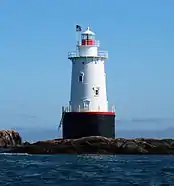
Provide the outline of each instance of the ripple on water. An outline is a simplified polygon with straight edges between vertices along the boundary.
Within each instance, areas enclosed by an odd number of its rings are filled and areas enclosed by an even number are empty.
[[[1,154],[0,161],[0,165],[1,169],[0,174],[0,185],[7,185],[11,186],[20,185],[38,185],[36,186],[49,185],[53,186],[55,185],[68,186],[87,185],[100,186],[105,185],[109,186],[114,185],[124,186],[129,185],[163,185],[161,184],[172,185],[174,182],[174,160],[173,156],[129,156],[85,155],[53,155],[55,156],[47,155],[36,155],[18,154],[6,154]]]

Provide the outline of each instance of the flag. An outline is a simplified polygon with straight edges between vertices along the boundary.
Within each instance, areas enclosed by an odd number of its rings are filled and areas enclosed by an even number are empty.
[[[76,31],[78,32],[82,31],[82,29],[80,25],[76,25]]]

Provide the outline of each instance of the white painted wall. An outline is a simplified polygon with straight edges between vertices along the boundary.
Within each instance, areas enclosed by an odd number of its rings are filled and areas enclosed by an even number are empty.
[[[82,56],[97,56],[98,54],[98,48],[95,46],[85,46],[81,45],[79,48],[79,55]]]
[[[86,109],[86,111],[100,111],[107,112],[108,110],[108,106],[106,90],[106,80],[104,64],[104,59],[99,57],[94,58],[90,57],[77,57],[79,58],[74,58],[72,64],[72,70],[71,89],[71,93],[70,100],[71,110],[74,111],[79,111],[79,105],[80,107],[81,112],[82,111]],[[83,81],[79,83],[79,77],[82,73],[83,77]],[[96,89],[99,88],[99,92],[98,97],[95,93],[95,89]],[[85,108],[85,104],[86,102],[86,106]]]

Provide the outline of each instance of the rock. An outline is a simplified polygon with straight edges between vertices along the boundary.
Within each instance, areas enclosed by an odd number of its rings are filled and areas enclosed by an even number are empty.
[[[29,145],[31,144],[27,141],[25,141],[25,143],[24,141],[22,145]]]
[[[22,141],[22,139],[19,134],[19,133],[13,130],[0,130],[0,147],[2,148],[15,147],[19,145],[21,145]]]
[[[130,139],[119,138],[115,139],[107,138],[99,136],[91,136],[89,137],[85,137],[77,139],[56,139],[43,141],[39,141],[35,143],[29,144],[31,143],[26,143],[18,147],[12,148],[11,152],[17,153],[40,154],[62,154],[60,153],[69,154],[174,154],[174,140],[172,139],[148,139],[144,138]]]

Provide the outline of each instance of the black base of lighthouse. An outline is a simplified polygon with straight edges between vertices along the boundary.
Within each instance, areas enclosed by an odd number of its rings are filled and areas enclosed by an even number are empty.
[[[103,136],[109,138],[115,138],[115,113],[111,112],[65,112],[64,114],[62,123],[63,127],[63,138],[67,138],[71,139],[74,138],[78,138],[90,136]]]

